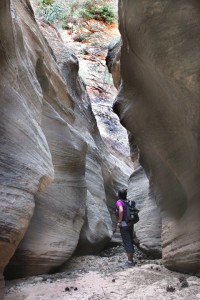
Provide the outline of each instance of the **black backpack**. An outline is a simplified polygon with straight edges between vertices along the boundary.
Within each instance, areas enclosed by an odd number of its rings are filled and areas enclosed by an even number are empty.
[[[139,217],[138,213],[139,211],[135,206],[135,201],[131,200],[124,200],[123,202],[125,203],[126,207],[126,213],[125,220],[128,225],[131,225],[135,224],[139,221]]]

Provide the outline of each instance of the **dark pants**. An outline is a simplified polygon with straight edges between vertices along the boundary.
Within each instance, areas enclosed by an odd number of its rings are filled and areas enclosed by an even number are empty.
[[[124,227],[120,227],[120,231],[123,243],[124,248],[127,253],[134,253],[133,238],[133,226],[126,226]]]

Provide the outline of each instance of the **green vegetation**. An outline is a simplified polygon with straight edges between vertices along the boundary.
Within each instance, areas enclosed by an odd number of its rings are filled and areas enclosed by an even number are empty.
[[[37,5],[36,15],[42,18],[45,22],[55,23],[64,27],[68,27],[68,23],[76,24],[80,22],[81,20],[84,21],[91,19],[99,20],[109,24],[110,23],[116,22],[116,15],[111,5],[106,3],[102,0],[89,0],[83,1],[80,5],[79,1],[75,0],[68,1],[64,0],[35,0]]]
[[[52,5],[54,2],[54,0],[43,0],[39,2],[43,3],[41,4],[48,5]]]
[[[51,0],[39,0],[37,4],[38,4],[38,7],[36,13],[37,16],[42,18],[43,20],[47,22],[52,23],[58,20],[62,19],[63,8],[61,4],[62,3],[57,3],[57,1]]]
[[[103,3],[102,2],[98,3],[98,1],[86,1],[82,9],[82,17],[86,19],[92,19],[104,21],[106,23],[112,23],[116,21],[116,16],[111,5]]]

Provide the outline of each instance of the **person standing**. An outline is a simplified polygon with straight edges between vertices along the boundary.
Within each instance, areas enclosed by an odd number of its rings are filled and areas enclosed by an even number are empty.
[[[116,202],[116,215],[118,219],[118,221],[117,225],[120,230],[120,232],[123,243],[124,248],[127,254],[127,259],[128,259],[126,263],[127,266],[134,266],[135,264],[135,262],[133,260],[134,251],[133,238],[133,225],[128,225],[125,220],[126,212],[126,205],[123,201],[127,200],[127,190],[125,189],[123,189],[118,192],[118,199]]]

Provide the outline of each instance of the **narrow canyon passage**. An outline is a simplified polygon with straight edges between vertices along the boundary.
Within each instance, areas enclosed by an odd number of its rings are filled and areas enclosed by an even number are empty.
[[[199,33],[200,9],[198,1],[178,1],[80,0],[76,1],[62,0],[2,0],[0,7],[0,113],[0,210],[0,300],[77,299],[93,300],[102,299],[200,299],[199,276],[199,242],[200,219],[199,186],[199,69],[200,56]],[[119,231],[114,232],[116,227],[115,203],[120,189],[127,189],[128,199],[134,199],[139,210],[140,221],[134,225],[135,267],[125,268],[123,263],[126,258]]]

